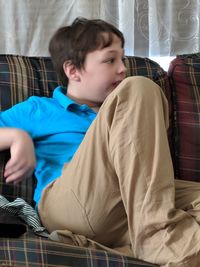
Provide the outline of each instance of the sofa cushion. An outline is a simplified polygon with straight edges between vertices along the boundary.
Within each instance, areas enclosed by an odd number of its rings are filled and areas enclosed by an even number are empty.
[[[168,72],[173,90],[174,120],[174,159],[175,172],[176,178],[185,180],[200,181],[200,53],[193,54],[177,56],[171,63]]]
[[[28,97],[32,95],[46,96],[50,96],[52,91],[56,87],[58,83],[56,74],[53,68],[50,58],[35,57],[31,57],[8,55],[0,55],[0,96],[1,110],[4,110],[24,100]]]
[[[51,241],[41,237],[37,237],[29,233],[19,238],[0,238],[0,266],[27,266],[31,267],[48,266],[54,267],[61,266],[66,266],[70,267],[74,266],[81,267],[103,266],[122,267],[156,267],[157,265],[152,264],[141,261],[132,257],[128,257],[113,253],[108,252],[101,250],[97,250],[67,245],[67,244]]]
[[[52,91],[59,83],[50,58],[17,56],[13,55],[0,55],[0,102],[1,104],[0,109],[4,110],[32,95],[47,96],[51,96]],[[166,72],[155,62],[147,58],[135,57],[130,56],[125,58],[125,63],[127,67],[127,76],[137,75],[146,76],[154,81],[162,88],[168,99],[171,108],[171,97],[168,79]],[[11,201],[18,197],[20,197],[27,201],[29,204],[34,205],[32,198],[35,184],[35,179],[29,178],[19,184],[14,186],[5,184],[3,177],[3,172],[6,160],[8,159],[9,153],[0,153],[0,194],[4,195],[7,199]]]

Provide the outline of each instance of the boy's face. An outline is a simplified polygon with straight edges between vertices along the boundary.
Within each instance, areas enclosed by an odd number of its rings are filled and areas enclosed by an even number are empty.
[[[113,40],[112,44],[108,47],[102,49],[98,49],[94,51],[87,54],[85,61],[84,68],[79,71],[80,78],[79,87],[79,97],[87,103],[90,104],[90,102],[97,105],[101,105],[101,104],[105,99],[117,86],[125,77],[126,72],[126,68],[123,62],[124,56],[124,50],[121,46],[121,40],[115,35],[113,35]]]

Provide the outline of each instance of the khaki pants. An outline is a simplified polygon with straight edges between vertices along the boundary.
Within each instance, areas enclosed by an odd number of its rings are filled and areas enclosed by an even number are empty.
[[[99,248],[103,246],[144,260],[164,266],[185,266],[189,267],[200,266],[200,213],[199,208],[200,204],[200,183],[196,183],[174,180],[174,176],[166,132],[168,125],[168,108],[166,99],[158,86],[149,79],[142,77],[128,77],[107,98],[100,110],[97,117],[87,132],[83,141],[70,163],[65,166],[61,177],[51,184],[44,190],[39,206],[39,212],[43,223],[49,231],[55,233],[59,240],[78,245]]]

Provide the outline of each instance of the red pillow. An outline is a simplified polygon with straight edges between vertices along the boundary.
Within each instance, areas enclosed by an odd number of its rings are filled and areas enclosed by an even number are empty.
[[[173,139],[175,176],[179,179],[195,181],[200,181],[200,53],[178,56],[171,62],[168,73],[171,81],[172,91],[172,99],[174,112]]]

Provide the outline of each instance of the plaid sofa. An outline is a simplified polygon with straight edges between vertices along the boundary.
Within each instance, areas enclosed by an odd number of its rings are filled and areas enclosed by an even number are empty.
[[[198,180],[198,174],[200,171],[200,164],[197,163],[200,158],[200,149],[196,146],[200,143],[199,126],[200,112],[199,89],[200,77],[199,73],[200,67],[200,54],[194,55],[186,55],[178,57],[172,62],[168,73],[163,70],[157,63],[147,58],[135,57],[127,57],[125,61],[128,70],[126,76],[137,75],[146,76],[159,84],[168,99],[170,124],[168,135],[176,176],[180,179]],[[0,266],[75,266],[79,267],[96,266],[104,267],[127,266],[133,267],[144,266],[156,266],[133,258],[104,251],[75,247],[52,241],[42,237],[36,236],[29,228],[26,233],[17,238],[4,237],[0,237]],[[11,55],[0,55],[0,110],[4,110],[32,95],[47,96],[51,96],[53,90],[59,83],[58,79],[52,65],[50,58],[38,57],[30,57]],[[31,205],[34,206],[33,199],[33,193],[36,182],[34,177],[29,177],[24,181],[18,185],[6,185],[3,178],[3,172],[5,164],[9,156],[9,151],[0,152],[0,194],[6,197],[9,201],[13,201],[17,197],[21,197]]]

